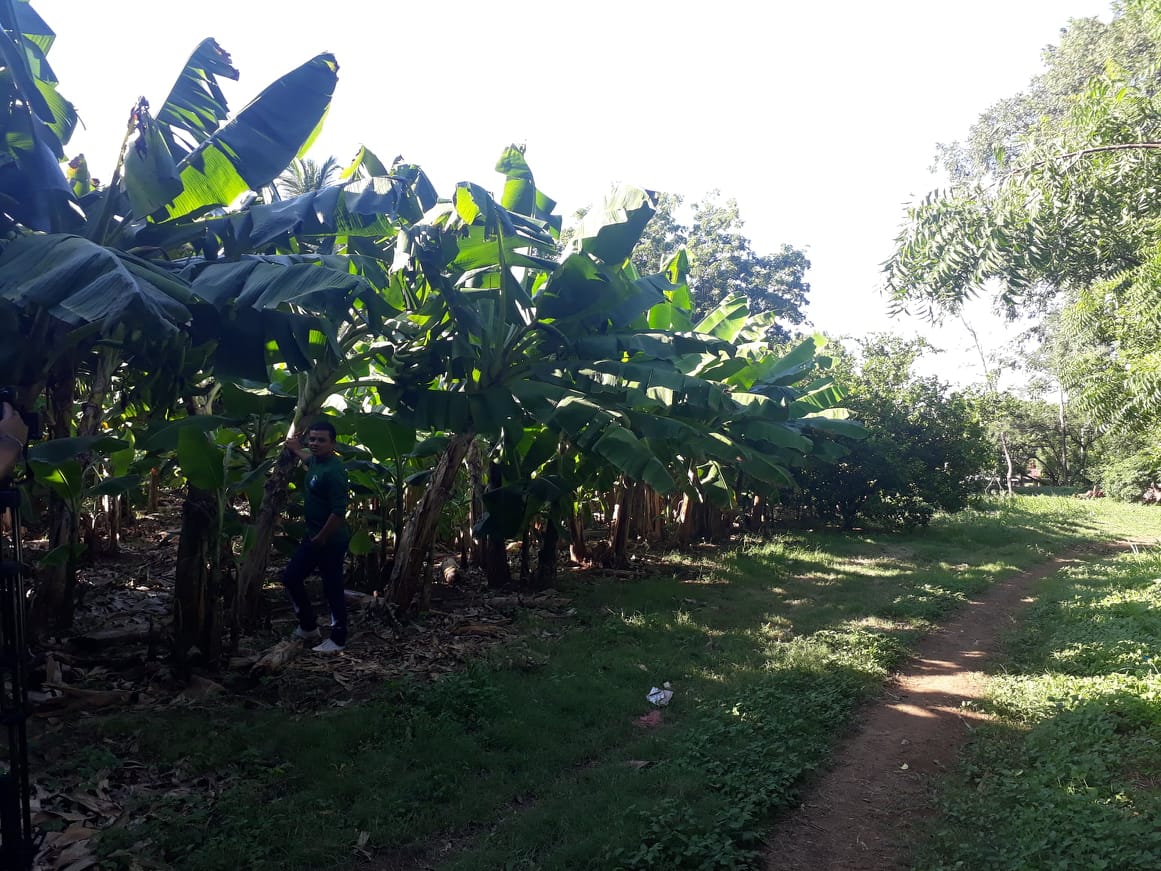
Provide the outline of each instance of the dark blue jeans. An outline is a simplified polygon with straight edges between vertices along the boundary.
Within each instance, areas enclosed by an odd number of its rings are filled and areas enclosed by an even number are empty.
[[[347,610],[344,592],[344,560],[348,544],[346,540],[332,541],[321,547],[312,544],[309,539],[299,545],[287,565],[283,575],[282,582],[294,607],[301,628],[305,631],[316,630],[316,616],[305,586],[305,579],[317,568],[322,580],[324,596],[331,612],[331,638],[337,645],[345,645],[347,640]]]

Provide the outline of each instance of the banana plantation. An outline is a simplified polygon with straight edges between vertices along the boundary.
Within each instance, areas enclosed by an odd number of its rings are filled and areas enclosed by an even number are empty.
[[[26,523],[47,540],[37,562],[30,626],[35,635],[57,634],[71,626],[81,568],[114,553],[136,512],[155,510],[163,492],[181,499],[171,634],[174,657],[213,667],[265,618],[272,557],[299,530],[300,473],[283,440],[322,416],[334,423],[353,489],[350,582],[386,602],[393,619],[405,619],[423,606],[434,563],[453,553],[464,571],[480,571],[491,587],[551,588],[561,563],[625,567],[634,543],[673,547],[771,525],[799,467],[836,461],[863,430],[845,414],[818,336],[776,345],[773,314],[752,312],[746,296],[728,295],[709,311],[694,311],[684,251],[642,275],[630,257],[654,211],[655,194],[632,186],[616,186],[563,240],[554,202],[538,188],[521,146],[498,154],[497,180],[437,191],[419,166],[397,158],[390,166],[364,147],[333,184],[283,197],[273,183],[317,136],[339,79],[336,57],[322,53],[284,75],[231,116],[220,83],[238,76],[229,55],[211,38],[197,46],[161,104],[140,100],[131,113],[113,178],[96,185],[83,158],[65,150],[78,116],[58,89],[48,58],[54,34],[26,2],[1,3],[6,125],[0,263],[0,369],[26,409],[40,411],[43,431],[27,452]]]
[[[1032,867],[949,855],[999,849],[967,813],[950,829],[933,799],[962,746],[1002,740],[1012,756],[979,749],[963,795],[1013,830],[1008,852],[1059,850],[1059,867],[1156,868],[1156,564],[1153,508],[1091,501],[1105,494],[1161,501],[1156,422],[1157,222],[1144,163],[1128,175],[1119,160],[1156,160],[1155,94],[1137,93],[1157,70],[1052,103],[1070,138],[1051,137],[1050,112],[1014,111],[1012,145],[1029,145],[1026,119],[1040,116],[1043,140],[1009,173],[1001,149],[947,147],[961,185],[911,208],[885,272],[891,307],[954,316],[985,283],[1006,280],[1001,303],[1048,313],[1022,366],[1040,379],[1024,399],[1002,390],[972,327],[987,384],[960,390],[911,370],[929,343],[880,333],[847,345],[804,333],[808,259],[792,246],[761,256],[743,235],[737,202],[713,193],[683,212],[681,194],[613,184],[586,210],[566,215],[532,171],[539,154],[500,133],[491,177],[437,186],[416,154],[387,160],[363,144],[350,160],[310,159],[341,82],[339,58],[323,52],[280,76],[240,109],[226,100],[240,69],[215,38],[196,44],[166,94],[137,99],[102,163],[69,145],[82,120],[50,63],[56,34],[26,0],[0,0],[0,401],[0,486],[0,711],[9,747],[0,749],[0,869],[589,868],[864,867],[870,844],[894,868],[917,847],[945,852],[915,867]],[[993,801],[991,781],[1035,772],[1037,718],[1065,722],[1084,694],[1065,688],[1066,672],[1091,660],[1117,683],[1100,705],[1141,698],[1098,729],[1094,707],[1062,737],[1144,735],[1139,744],[1077,751],[1060,736],[1040,739],[1054,754],[1033,797]],[[1055,682],[1041,701],[1010,704],[975,687],[990,658]],[[1142,20],[1161,45],[1158,0],[1130,0],[1108,31]],[[305,581],[291,575],[318,567],[333,627],[323,642]],[[1031,600],[1028,641],[1000,637]],[[910,685],[938,669],[950,688],[883,691]],[[1076,819],[1044,815],[1065,792]],[[1138,427],[1127,449],[1112,438],[1117,422]],[[341,526],[335,560],[320,555]]]

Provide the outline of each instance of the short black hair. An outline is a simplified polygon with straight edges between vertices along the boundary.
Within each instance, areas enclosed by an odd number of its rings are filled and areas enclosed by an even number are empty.
[[[328,433],[331,441],[333,442],[337,441],[337,435],[335,427],[329,420],[323,419],[318,419],[309,426],[308,431],[324,431]]]

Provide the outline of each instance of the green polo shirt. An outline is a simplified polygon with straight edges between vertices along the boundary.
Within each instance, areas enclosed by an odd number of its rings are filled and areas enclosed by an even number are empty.
[[[305,518],[308,537],[312,537],[320,533],[331,513],[345,518],[349,495],[348,477],[344,465],[335,455],[323,459],[312,456],[307,461],[305,477]],[[334,541],[349,539],[349,528],[345,522],[334,535]]]

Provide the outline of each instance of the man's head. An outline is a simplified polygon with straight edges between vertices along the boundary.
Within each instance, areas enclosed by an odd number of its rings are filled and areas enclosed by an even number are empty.
[[[306,445],[313,456],[324,459],[333,455],[335,450],[336,430],[330,421],[322,419],[311,424],[306,436]]]

